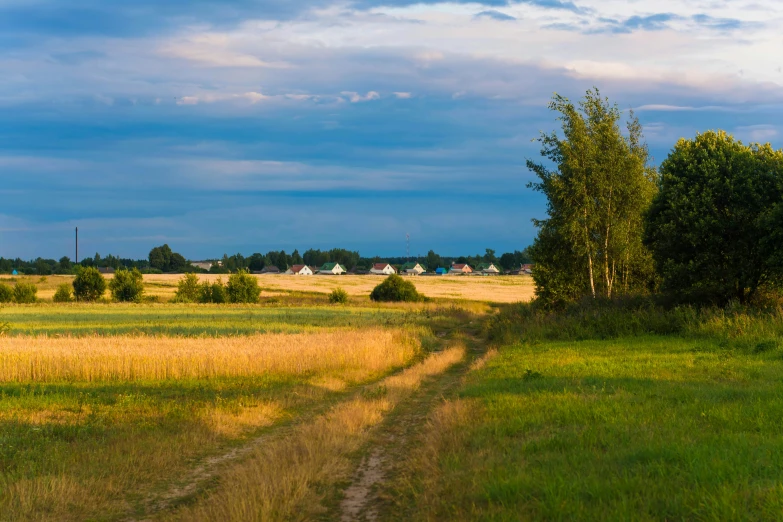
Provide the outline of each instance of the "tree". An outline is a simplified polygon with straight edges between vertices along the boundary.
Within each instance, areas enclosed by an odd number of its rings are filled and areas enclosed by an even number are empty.
[[[77,301],[95,301],[103,295],[106,289],[106,282],[104,278],[96,268],[92,267],[78,267],[76,275],[73,281],[74,295]]]
[[[385,280],[374,288],[370,295],[370,299],[374,301],[385,302],[417,302],[423,299],[412,282],[404,280],[400,275],[393,274],[388,276]]]
[[[120,302],[134,302],[138,303],[142,301],[144,290],[143,277],[140,271],[135,268],[128,270],[123,268],[116,271],[113,278],[109,283],[109,288],[114,300]]]
[[[65,256],[61,258],[60,259],[58,263],[60,270],[65,271],[69,271],[72,267],[72,263],[69,257]]]
[[[612,297],[619,287],[624,292],[648,285],[653,277],[653,267],[649,253],[642,244],[643,217],[657,188],[657,171],[648,165],[649,157],[638,119],[631,113],[626,123],[628,136],[623,136],[620,127],[621,114],[619,108],[600,96],[598,89],[588,91],[578,107],[562,96],[556,94],[548,106],[558,114],[562,132],[542,133],[538,141],[542,144],[541,154],[556,166],[555,170],[531,161],[526,165],[541,180],[529,186],[547,196],[547,220],[533,220],[539,229],[539,234],[531,250],[536,267],[534,277],[538,297],[550,296],[561,302],[577,299],[583,295]]]
[[[178,281],[176,294],[175,295],[175,301],[180,302],[191,303],[199,301],[200,291],[200,286],[199,277],[194,273],[190,273]]]
[[[681,139],[661,166],[661,189],[654,199],[646,220],[645,241],[652,251],[656,267],[662,278],[662,288],[686,301],[698,301],[724,304],[733,299],[743,303],[751,301],[761,287],[775,283],[783,274],[779,242],[783,237],[783,151],[775,151],[768,145],[745,145],[724,132],[706,132],[691,140]]]
[[[30,283],[18,282],[13,289],[13,301],[19,304],[26,304],[35,303],[37,300],[37,288],[34,284]]]
[[[0,283],[0,303],[9,303],[13,301],[13,288],[5,283]]]
[[[67,283],[61,283],[58,287],[53,297],[53,302],[60,303],[70,302],[73,300],[72,293],[72,286]]]
[[[426,259],[427,271],[433,272],[442,265],[442,261],[441,256],[437,255],[433,250],[429,250]]]
[[[149,254],[150,267],[166,272],[169,268],[171,261],[172,251],[168,244],[163,245],[152,249]]]
[[[226,292],[228,297],[228,301],[232,303],[257,303],[259,299],[261,291],[257,278],[251,275],[246,270],[239,270],[238,272],[230,275],[226,288]]]

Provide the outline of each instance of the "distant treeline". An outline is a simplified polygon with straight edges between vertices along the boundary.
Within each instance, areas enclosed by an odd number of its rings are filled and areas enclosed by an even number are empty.
[[[99,254],[80,260],[78,266],[118,269],[122,267],[139,269],[143,273],[187,273],[191,272],[228,273],[243,269],[257,272],[273,265],[283,271],[294,265],[301,264],[319,267],[328,262],[339,263],[349,269],[368,270],[374,263],[389,263],[396,266],[409,262],[418,262],[431,271],[439,267],[448,267],[453,263],[466,263],[473,266],[483,263],[492,263],[505,270],[518,269],[520,265],[532,262],[526,250],[510,252],[497,256],[495,250],[486,249],[485,253],[472,256],[442,256],[430,250],[426,256],[412,257],[362,257],[359,252],[338,248],[327,250],[310,249],[301,254],[296,250],[289,254],[284,251],[270,251],[265,254],[257,253],[246,256],[240,253],[204,260],[213,264],[209,271],[195,266],[181,254],[174,252],[167,244],[152,249],[147,259],[136,260],[109,255],[103,257]],[[29,260],[0,258],[0,273],[10,274],[15,270],[22,275],[73,274],[77,265],[67,256],[57,260],[40,258]]]

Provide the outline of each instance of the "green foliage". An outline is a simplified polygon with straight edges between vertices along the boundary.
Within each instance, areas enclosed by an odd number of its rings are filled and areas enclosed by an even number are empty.
[[[236,273],[230,275],[226,288],[227,297],[230,303],[257,303],[259,299],[261,291],[257,278],[250,274],[245,270],[241,270]]]
[[[116,271],[113,278],[108,285],[111,293],[114,300],[120,302],[133,302],[138,303],[142,301],[144,290],[143,276],[139,270],[135,268],[131,270],[121,269]]]
[[[73,283],[74,295],[77,301],[85,301],[89,302],[96,301],[103,296],[106,289],[106,280],[95,267],[78,267]]]
[[[72,285],[67,283],[63,283],[59,285],[53,297],[53,301],[57,303],[64,303],[71,302],[73,299]]]
[[[647,287],[654,277],[651,257],[641,243],[643,216],[656,189],[657,172],[648,166],[649,154],[643,141],[641,125],[632,113],[627,123],[627,138],[620,129],[621,112],[616,105],[612,105],[595,90],[588,91],[578,107],[562,96],[556,95],[548,107],[558,113],[562,128],[562,137],[555,132],[541,134],[541,155],[555,165],[556,171],[528,160],[527,166],[541,181],[529,185],[546,196],[548,219],[536,222],[540,232],[530,252],[536,265],[534,276],[538,297],[544,302],[559,304],[576,300],[585,295],[610,297],[617,293],[628,293],[639,287]]]
[[[175,302],[192,303],[200,301],[201,287],[198,276],[193,273],[189,273],[179,280],[175,297]]]
[[[149,256],[149,261],[152,268],[165,272],[182,272],[188,268],[189,264],[185,258],[180,254],[173,252],[167,244],[151,249]]]
[[[0,336],[6,335],[10,331],[11,327],[9,323],[7,322],[2,322],[4,323],[0,323]]]
[[[228,298],[225,286],[220,278],[211,284],[207,280],[200,285],[199,296],[198,302],[206,304],[208,303],[221,304],[228,302]]]
[[[723,132],[706,132],[691,140],[681,139],[661,166],[661,190],[654,199],[647,219],[645,241],[650,246],[665,291],[686,301],[725,304],[734,299],[745,304],[755,297],[759,289],[778,280],[783,274],[783,255],[780,248],[783,230],[783,151],[775,151],[768,145],[745,145]]]
[[[414,302],[423,300],[423,298],[417,291],[412,282],[404,280],[400,275],[392,274],[381,283],[374,288],[370,295],[371,300],[379,302]]]
[[[332,304],[346,304],[349,299],[348,293],[342,288],[338,287],[333,289],[329,296],[329,302]]]
[[[31,283],[17,282],[13,289],[13,301],[20,304],[28,304],[36,302],[37,298],[37,289],[36,285]]]
[[[0,303],[9,303],[13,301],[13,291],[12,287],[4,283],[0,283]]]

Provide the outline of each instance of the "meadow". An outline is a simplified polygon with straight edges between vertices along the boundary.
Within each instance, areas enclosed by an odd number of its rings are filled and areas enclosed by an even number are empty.
[[[579,304],[554,314],[528,304],[502,304],[479,293],[479,285],[503,285],[504,278],[454,278],[441,284],[464,285],[458,297],[411,304],[372,304],[355,287],[348,305],[329,305],[325,297],[329,286],[288,288],[253,305],[199,305],[162,302],[3,305],[0,318],[11,326],[0,342],[0,520],[775,520],[783,514],[783,309],[727,309],[663,308],[645,300]],[[305,285],[349,278],[289,278]]]

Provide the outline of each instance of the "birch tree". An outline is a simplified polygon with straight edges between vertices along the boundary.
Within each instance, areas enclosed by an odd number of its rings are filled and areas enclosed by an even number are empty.
[[[528,161],[527,166],[539,178],[529,186],[547,196],[547,219],[535,221],[540,231],[531,253],[536,264],[534,274],[538,296],[543,300],[556,303],[578,299],[584,295],[610,298],[618,292],[629,292],[648,283],[653,277],[651,257],[642,244],[643,217],[656,191],[657,171],[649,165],[649,154],[642,135],[642,127],[632,112],[627,119],[625,135],[621,130],[622,113],[594,88],[576,105],[563,96],[555,95],[548,107],[557,113],[561,132],[542,133],[538,139],[541,145],[541,153],[549,165]]]

